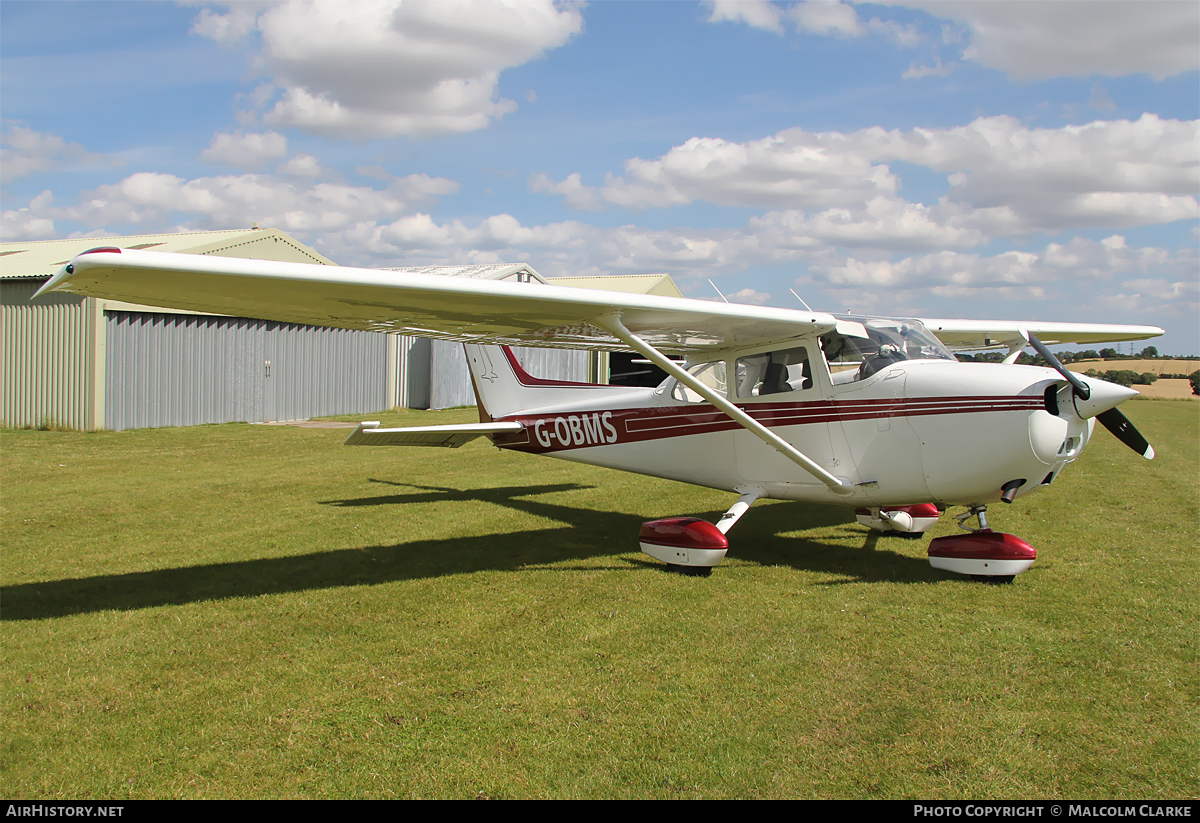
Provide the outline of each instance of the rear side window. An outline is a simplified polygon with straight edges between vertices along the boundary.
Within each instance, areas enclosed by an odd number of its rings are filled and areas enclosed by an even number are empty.
[[[807,347],[792,348],[762,353],[739,358],[736,363],[738,397],[742,399],[799,392],[812,388],[813,384],[812,372]]]

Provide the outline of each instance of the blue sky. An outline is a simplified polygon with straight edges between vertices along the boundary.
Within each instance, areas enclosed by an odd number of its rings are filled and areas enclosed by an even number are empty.
[[[791,287],[815,307],[880,314],[1155,324],[1169,332],[1155,344],[1166,353],[1199,351],[1200,6],[1192,2],[916,2],[891,4],[727,2],[412,2],[183,4],[7,1],[0,4],[4,240],[276,225],[345,265],[388,266],[446,262],[527,261],[545,275],[668,272],[690,296],[714,298],[709,277],[735,301],[794,306]]]

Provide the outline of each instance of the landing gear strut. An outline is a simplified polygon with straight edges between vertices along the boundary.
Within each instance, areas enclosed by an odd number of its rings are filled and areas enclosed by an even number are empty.
[[[968,507],[967,511],[954,517],[960,528],[965,531],[974,533],[987,532],[992,532],[987,525],[986,518],[987,505],[978,504]],[[973,517],[978,517],[979,528],[970,528],[965,521]]]

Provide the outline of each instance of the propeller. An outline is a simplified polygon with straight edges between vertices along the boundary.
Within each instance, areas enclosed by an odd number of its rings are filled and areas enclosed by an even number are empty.
[[[1114,408],[1096,415],[1096,419],[1116,437],[1122,442],[1147,459],[1153,459],[1155,455],[1154,449],[1125,416],[1118,410]]]
[[[1138,393],[1132,390],[1105,383],[1090,384],[1066,368],[1042,342],[1032,334],[1023,332],[1031,347],[1049,363],[1072,387],[1076,412],[1083,418],[1094,417],[1120,441],[1147,459],[1153,459],[1155,455],[1153,448],[1127,418],[1115,406]]]

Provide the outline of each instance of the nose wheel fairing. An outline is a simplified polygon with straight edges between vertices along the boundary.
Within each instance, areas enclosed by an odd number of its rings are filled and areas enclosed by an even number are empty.
[[[929,563],[935,568],[979,578],[1011,578],[1028,570],[1036,560],[1036,550],[1022,539],[1010,534],[994,532],[989,529],[982,529],[973,533],[940,537],[932,540],[928,549]]]

